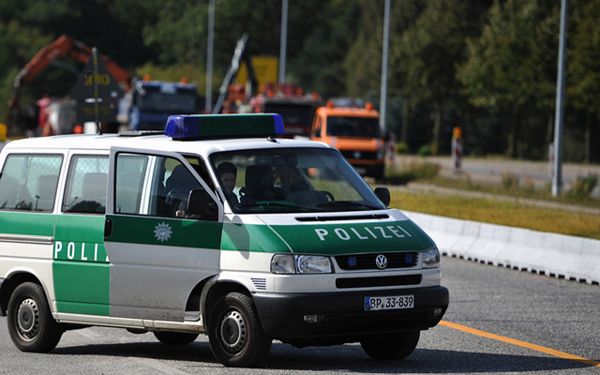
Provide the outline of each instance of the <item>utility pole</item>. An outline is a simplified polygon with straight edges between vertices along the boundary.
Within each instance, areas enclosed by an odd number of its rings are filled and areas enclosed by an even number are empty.
[[[279,70],[278,83],[281,85],[285,83],[286,56],[287,42],[287,29],[288,7],[288,0],[282,0],[281,23],[280,49],[279,64]]]
[[[209,0],[208,19],[208,33],[207,50],[206,75],[205,104],[205,113],[211,113],[212,109],[212,90],[213,60],[214,38],[214,24],[215,4],[215,0]]]
[[[383,31],[382,61],[382,65],[380,99],[380,127],[383,133],[386,129],[387,94],[387,86],[388,64],[389,31],[390,5],[391,0],[385,0]]]
[[[561,194],[562,184],[562,150],[563,134],[564,112],[565,85],[566,57],[567,28],[568,6],[568,0],[561,0],[560,34],[559,41],[559,48],[557,74],[557,83],[555,117],[555,127],[553,147],[553,163],[552,194],[555,198]]]
[[[94,118],[98,134],[102,134],[101,126],[99,120],[99,110],[98,103],[99,99],[98,90],[98,84],[97,80],[98,76],[98,57],[97,48],[93,46],[92,51],[93,75],[92,81],[93,83],[94,110]]]

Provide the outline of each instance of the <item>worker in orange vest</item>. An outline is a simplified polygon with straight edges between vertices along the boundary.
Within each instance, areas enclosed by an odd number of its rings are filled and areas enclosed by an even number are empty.
[[[455,169],[457,172],[461,170],[463,151],[463,146],[462,131],[460,127],[457,126],[453,128],[452,142],[451,147],[452,159]]]

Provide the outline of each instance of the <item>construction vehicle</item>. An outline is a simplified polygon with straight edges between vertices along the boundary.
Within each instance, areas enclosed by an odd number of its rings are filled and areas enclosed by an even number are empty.
[[[51,43],[45,46],[22,68],[14,79],[11,97],[9,101],[9,109],[6,120],[9,127],[9,132],[15,134],[22,134],[24,131],[24,120],[20,102],[21,91],[24,85],[34,79],[52,63],[61,58],[66,57],[81,63],[86,63],[92,54],[92,48],[85,44],[66,35],[62,35]],[[121,67],[106,55],[100,54],[99,57],[104,63],[116,81],[128,87],[130,80],[130,75],[128,71]]]
[[[337,107],[332,101],[328,101],[326,106],[317,108],[312,127],[311,140],[320,141],[338,149],[353,167],[362,175],[370,176],[378,180],[384,178],[385,164],[385,141],[379,126],[379,113],[373,107],[371,103],[366,103],[363,108],[351,107]]]
[[[138,80],[133,83],[131,91],[124,98],[125,103],[120,106],[120,114],[118,118],[121,123],[127,122],[131,130],[162,130],[169,115],[176,114],[190,114],[197,113],[201,105],[196,84],[186,83],[184,79],[183,82],[171,82],[144,80]]]
[[[317,93],[304,94],[304,90],[297,86],[290,84],[279,85],[274,89],[268,88],[255,97],[251,99],[252,112],[277,113],[281,115],[285,126],[286,132],[285,136],[290,137],[300,137],[309,138],[313,119],[317,108],[323,104],[320,97]]]

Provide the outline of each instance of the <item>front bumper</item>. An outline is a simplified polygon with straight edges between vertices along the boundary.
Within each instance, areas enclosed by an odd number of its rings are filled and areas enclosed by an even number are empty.
[[[253,295],[255,303],[265,334],[270,337],[281,340],[310,339],[315,338],[358,337],[371,334],[398,332],[412,330],[424,330],[434,326],[440,321],[447,308],[449,300],[448,290],[444,287],[437,287],[333,293],[309,293],[277,294],[257,293]],[[364,296],[391,296],[393,295],[414,295],[415,303],[413,309],[380,311],[364,311]],[[319,315],[318,323],[309,323],[304,320],[304,315]],[[434,315],[434,309],[441,309],[440,314]]]

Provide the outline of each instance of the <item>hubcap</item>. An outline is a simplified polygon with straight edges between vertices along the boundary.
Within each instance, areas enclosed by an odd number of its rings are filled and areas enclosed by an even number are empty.
[[[246,324],[242,315],[237,311],[229,311],[224,316],[221,322],[220,329],[220,336],[226,350],[233,353],[241,350],[246,342],[247,338],[247,331]]]
[[[20,303],[17,313],[17,324],[19,336],[26,341],[30,341],[34,339],[39,331],[39,310],[36,302],[32,299],[25,299]]]

